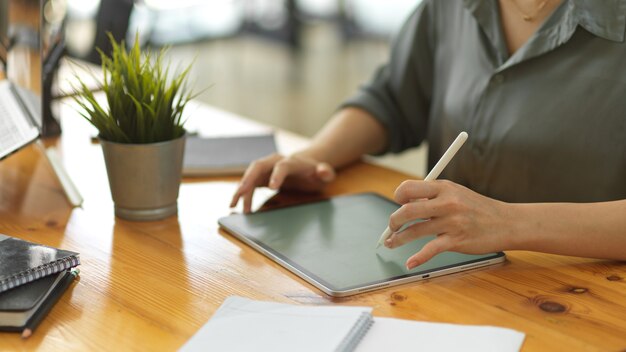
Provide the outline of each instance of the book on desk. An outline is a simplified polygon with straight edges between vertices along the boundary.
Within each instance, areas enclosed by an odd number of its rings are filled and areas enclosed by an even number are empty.
[[[7,291],[0,294],[0,331],[4,331],[21,332],[27,329],[32,330],[45,316],[63,294],[77,275],[76,271],[67,270],[37,280]]]
[[[79,254],[71,251],[58,249],[26,241],[5,235],[0,234],[0,293],[50,275],[70,269],[79,265],[80,261]]]
[[[245,171],[249,164],[255,160],[269,155],[277,151],[273,134],[262,134],[260,135],[220,137],[211,137],[189,136],[186,142],[183,166],[183,176],[189,176],[241,175]]]
[[[30,242],[0,234],[0,331],[23,331],[27,337],[60,298],[78,274],[78,270],[73,270],[80,262],[78,253],[54,248]]]

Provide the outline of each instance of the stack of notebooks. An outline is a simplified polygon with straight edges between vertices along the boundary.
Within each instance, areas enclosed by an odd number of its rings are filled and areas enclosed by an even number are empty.
[[[60,297],[77,275],[77,271],[72,269],[79,265],[80,261],[78,253],[53,248],[37,244],[0,234],[0,331],[20,331],[29,334]]]
[[[270,351],[274,352],[309,351],[313,352],[338,351],[376,352],[381,351],[474,351],[478,352],[493,351],[519,351],[523,343],[525,335],[515,330],[488,326],[473,326],[424,322],[387,318],[372,317],[370,307],[324,306],[304,306],[270,302],[256,301],[236,296],[228,297],[209,322],[204,325],[179,351],[185,352],[200,351]]]

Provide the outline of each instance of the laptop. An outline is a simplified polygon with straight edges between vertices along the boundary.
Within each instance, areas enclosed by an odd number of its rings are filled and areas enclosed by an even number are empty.
[[[39,136],[49,136],[61,134],[59,120],[52,115],[52,84],[58,63],[64,52],[63,29],[63,21],[54,21],[50,19],[64,18],[64,11],[54,12],[64,7],[49,6],[48,12],[43,17],[43,10],[49,0],[0,0],[0,66],[0,141],[0,161],[29,144],[38,141]],[[64,168],[55,148],[45,148],[42,143],[38,142],[39,146],[52,167],[72,205],[79,206],[82,202],[82,198]]]
[[[9,81],[0,81],[0,160],[4,158],[25,146],[35,141],[40,136],[40,127],[38,124],[37,114],[39,110],[37,96],[23,89],[19,88]]]

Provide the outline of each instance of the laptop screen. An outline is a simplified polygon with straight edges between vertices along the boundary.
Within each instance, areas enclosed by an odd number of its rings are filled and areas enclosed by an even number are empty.
[[[42,108],[50,106],[50,80],[45,79],[47,71],[46,64],[62,44],[58,17],[48,8],[53,8],[51,1],[39,0],[0,0],[0,112],[0,134],[3,138],[0,142],[0,159],[31,142],[39,135],[50,135],[60,132],[58,122],[51,117],[51,110]],[[33,128],[38,132],[33,136]]]

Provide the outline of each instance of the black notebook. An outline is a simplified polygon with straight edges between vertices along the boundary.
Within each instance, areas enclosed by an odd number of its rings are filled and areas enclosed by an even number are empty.
[[[5,331],[22,331],[25,325],[44,303],[66,275],[71,275],[68,271],[63,271],[20,286],[2,293],[0,293],[0,330]]]
[[[191,136],[186,141],[183,169],[183,176],[200,176],[233,175],[243,174],[249,164],[255,160],[277,152],[273,134],[267,134],[265,135],[260,135],[229,137],[212,138]]]
[[[47,276],[72,268],[80,264],[79,254],[74,252],[54,248],[29,242],[19,239],[0,234],[0,293]]]

